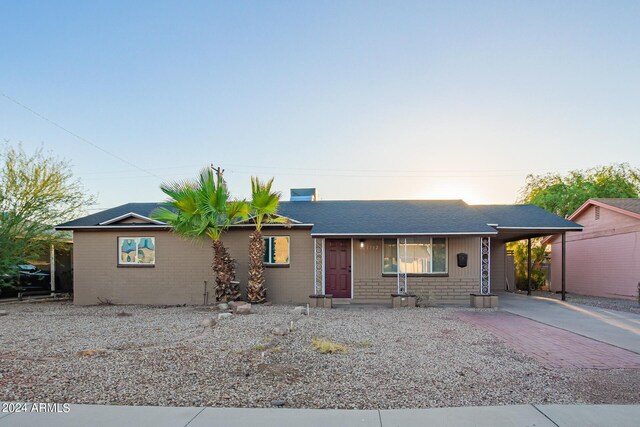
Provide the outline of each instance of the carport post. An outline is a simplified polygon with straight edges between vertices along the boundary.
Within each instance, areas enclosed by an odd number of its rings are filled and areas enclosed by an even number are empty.
[[[566,301],[566,277],[565,273],[566,267],[566,232],[562,232],[562,265],[561,270],[562,268],[561,279],[561,297],[562,301]]]
[[[532,290],[531,273],[531,238],[528,238],[527,241],[527,295],[531,295]]]
[[[52,294],[55,293],[56,288],[55,277],[55,248],[54,244],[51,244],[50,249],[50,289]]]

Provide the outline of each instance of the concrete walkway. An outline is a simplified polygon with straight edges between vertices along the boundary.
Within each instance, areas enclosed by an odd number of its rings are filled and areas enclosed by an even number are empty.
[[[68,413],[0,413],[0,426],[30,427],[97,426],[204,427],[229,427],[252,426],[268,427],[293,426],[316,427],[416,427],[431,426],[464,427],[468,426],[485,427],[529,426],[542,427],[578,427],[597,426],[636,427],[640,418],[640,405],[529,405],[393,410],[335,410],[289,409],[199,408],[110,406],[88,405],[71,405]]]
[[[570,303],[548,298],[531,296],[503,292],[498,294],[500,310],[506,311],[552,326],[640,354],[640,315]]]

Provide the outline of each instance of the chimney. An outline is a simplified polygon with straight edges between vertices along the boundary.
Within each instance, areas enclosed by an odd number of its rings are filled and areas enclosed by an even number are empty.
[[[319,197],[316,188],[301,188],[297,189],[290,189],[290,201],[294,202],[307,201],[318,201]]]

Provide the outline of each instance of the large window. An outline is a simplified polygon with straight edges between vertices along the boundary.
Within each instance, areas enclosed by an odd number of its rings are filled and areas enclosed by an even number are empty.
[[[151,266],[155,264],[155,237],[118,237],[118,265],[144,265]]]
[[[268,237],[264,237],[265,246],[264,265],[289,265],[290,250],[289,245],[289,237],[285,236],[272,236]]]
[[[384,239],[383,252],[383,273],[419,274],[442,273],[447,273],[447,238],[414,238]]]

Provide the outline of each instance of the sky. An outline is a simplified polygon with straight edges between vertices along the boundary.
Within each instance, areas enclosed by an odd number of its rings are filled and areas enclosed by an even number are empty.
[[[126,203],[164,200],[159,184],[193,177],[210,163],[221,167],[234,197],[249,197],[251,175],[275,179],[275,186],[287,201],[290,188],[316,187],[322,199],[463,199],[469,203],[514,203],[529,173],[561,172],[619,162],[640,166],[640,2],[607,1],[473,1],[469,2],[387,1],[177,1],[7,2],[0,2],[0,142],[33,151],[39,147],[71,162],[73,173],[98,200],[92,211]]]

